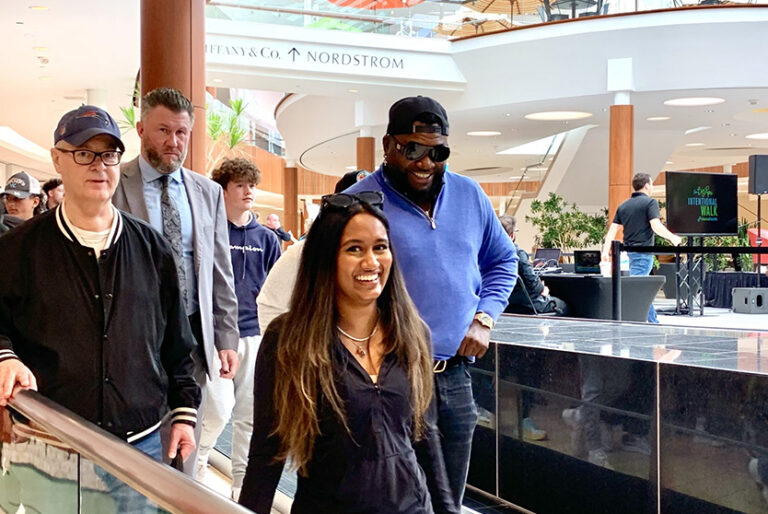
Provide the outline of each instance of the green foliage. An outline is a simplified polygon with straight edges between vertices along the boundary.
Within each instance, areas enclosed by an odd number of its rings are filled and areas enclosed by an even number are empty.
[[[126,107],[119,107],[123,115],[123,119],[118,122],[119,127],[123,133],[127,132],[136,128],[137,117],[136,114],[136,108],[132,105]]]
[[[601,244],[605,233],[608,220],[607,208],[603,208],[599,214],[587,214],[580,211],[575,203],[569,204],[561,197],[551,192],[549,196],[545,201],[535,200],[531,203],[531,214],[526,216],[526,221],[531,222],[538,232],[535,238],[536,247],[549,248],[560,248],[566,251],[593,246]]]
[[[705,260],[712,270],[715,258],[717,259],[717,269],[722,270],[726,268],[740,269],[746,271],[751,271],[753,264],[753,257],[749,254],[719,254],[705,256]],[[747,230],[748,226],[746,219],[741,219],[737,236],[707,236],[704,240],[704,246],[709,247],[738,246],[750,246]]]

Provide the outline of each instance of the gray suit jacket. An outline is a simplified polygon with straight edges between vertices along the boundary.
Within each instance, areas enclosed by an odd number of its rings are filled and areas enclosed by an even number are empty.
[[[194,238],[194,259],[198,288],[198,297],[202,325],[204,352],[209,375],[216,372],[214,357],[216,351],[229,349],[237,351],[239,335],[237,324],[238,310],[230,254],[228,228],[222,190],[218,184],[195,172],[182,168],[182,174],[192,213]],[[112,200],[116,207],[148,222],[149,218],[143,192],[143,184],[137,158],[122,165],[120,180]]]

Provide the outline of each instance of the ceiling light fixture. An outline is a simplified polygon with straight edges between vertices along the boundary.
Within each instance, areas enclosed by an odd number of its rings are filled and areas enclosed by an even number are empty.
[[[692,143],[686,143],[685,146],[690,147],[698,147],[705,146],[705,144],[703,143],[696,142]]]
[[[670,117],[668,116],[655,116],[651,117],[649,117],[648,116],[647,121],[665,121],[670,119]]]
[[[42,46],[37,46],[33,47],[33,50],[37,52],[46,52],[50,49],[48,47]]]
[[[524,116],[526,119],[533,120],[553,121],[576,120],[591,117],[592,113],[577,111],[550,111],[548,112],[541,112],[531,113]]]
[[[31,5],[33,6],[29,6],[29,9],[36,11],[45,11],[49,10],[49,8],[45,6],[39,5]]]
[[[754,133],[756,134],[751,134],[746,136],[747,139],[765,140],[768,139],[768,133]]]
[[[215,83],[222,83],[223,81],[222,79],[218,78],[214,78],[212,81]]]
[[[666,161],[665,164],[670,165],[668,164],[673,164],[673,161]]]
[[[351,93],[357,93],[360,91],[357,89],[348,89],[348,92]]]
[[[725,102],[725,99],[717,97],[686,97],[682,98],[671,99],[663,102],[665,105],[672,106],[702,106],[719,104]]]
[[[501,135],[501,132],[497,131],[486,130],[483,130],[479,131],[473,131],[467,132],[468,137],[469,136],[478,137],[489,137]]]
[[[709,126],[699,126],[701,127],[697,127],[690,129],[686,130],[684,133],[687,135],[699,132],[705,131],[711,129],[711,127]]]

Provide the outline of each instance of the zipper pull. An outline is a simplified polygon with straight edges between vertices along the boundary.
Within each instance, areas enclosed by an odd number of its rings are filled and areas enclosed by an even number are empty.
[[[436,225],[434,219],[435,218],[429,217],[431,225],[431,227],[433,230],[436,229]]]

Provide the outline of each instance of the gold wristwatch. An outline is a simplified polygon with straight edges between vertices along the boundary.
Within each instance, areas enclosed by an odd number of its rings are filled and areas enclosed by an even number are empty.
[[[492,330],[494,326],[494,322],[493,318],[489,315],[483,312],[479,312],[474,316],[474,320],[478,321],[481,325],[491,330]]]

